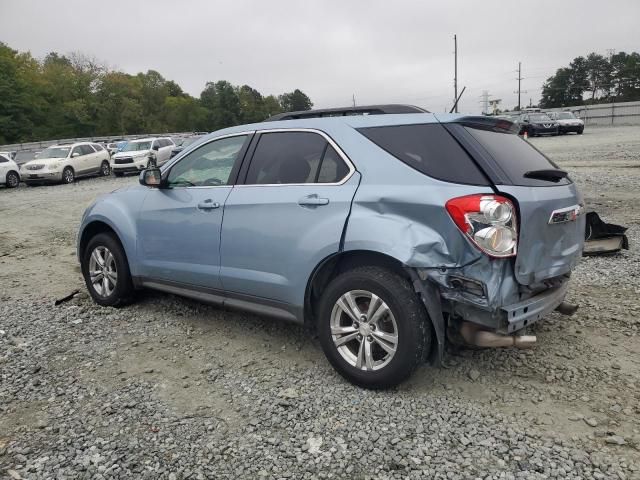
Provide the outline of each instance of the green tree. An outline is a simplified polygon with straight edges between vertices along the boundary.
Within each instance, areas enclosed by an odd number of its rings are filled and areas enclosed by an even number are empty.
[[[283,110],[286,111],[297,111],[310,110],[313,106],[313,104],[308,96],[298,89],[295,89],[293,92],[280,95],[279,100]]]

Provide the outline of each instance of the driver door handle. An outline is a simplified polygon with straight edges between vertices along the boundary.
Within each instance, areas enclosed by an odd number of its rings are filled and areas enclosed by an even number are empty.
[[[210,199],[208,199],[201,202],[197,205],[197,208],[201,210],[211,210],[216,209],[220,207],[220,205],[218,202],[214,202]]]
[[[298,205],[305,207],[314,207],[321,206],[329,204],[329,198],[319,198],[317,194],[313,194],[304,197],[298,200]]]

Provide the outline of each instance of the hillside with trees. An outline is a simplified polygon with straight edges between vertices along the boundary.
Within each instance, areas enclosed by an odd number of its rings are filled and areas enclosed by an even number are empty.
[[[309,110],[313,104],[307,95],[298,89],[278,96],[270,95],[265,96],[249,85],[235,86],[224,80],[208,82],[198,99],[186,93],[175,81],[165,79],[159,72],[153,70],[133,75],[110,69],[93,59],[81,54],[61,55],[52,51],[42,60],[35,59],[30,53],[21,53],[0,42],[0,144],[65,138],[162,132],[210,131],[243,123],[257,122],[282,111]]]
[[[631,101],[640,100],[640,54],[636,52],[629,53],[619,52],[607,57],[593,52],[585,57],[575,57],[568,67],[559,68],[553,76],[549,77],[543,86],[540,107],[549,108],[576,105]]]

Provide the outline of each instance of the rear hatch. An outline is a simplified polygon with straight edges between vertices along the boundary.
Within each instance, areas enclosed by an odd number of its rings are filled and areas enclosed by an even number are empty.
[[[518,249],[515,262],[515,275],[520,284],[529,285],[570,272],[581,258],[584,240],[585,220],[583,199],[575,185],[561,169],[528,142],[518,137],[511,122],[480,117],[462,117],[444,123],[447,128],[463,145],[489,177],[497,191],[514,199],[519,209],[519,222]]]

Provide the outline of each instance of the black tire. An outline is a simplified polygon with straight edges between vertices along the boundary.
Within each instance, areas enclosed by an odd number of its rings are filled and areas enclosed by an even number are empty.
[[[101,168],[100,172],[102,176],[108,176],[111,174],[111,170],[109,162],[105,161],[103,161],[101,165]]]
[[[408,280],[387,269],[373,266],[355,268],[341,274],[332,281],[322,295],[318,309],[318,334],[324,352],[332,366],[345,378],[351,382],[362,387],[374,389],[388,388],[397,385],[407,378],[428,355],[431,344],[431,324],[423,304]],[[389,307],[397,325],[397,349],[388,364],[377,370],[362,370],[348,362],[340,353],[333,340],[331,330],[331,318],[334,306],[341,296],[350,291],[363,290],[376,294]]]
[[[124,173],[122,172],[115,172],[114,170],[114,175],[117,177],[123,177]]]
[[[104,306],[119,307],[129,303],[133,300],[134,289],[131,277],[127,258],[123,248],[120,242],[113,234],[107,233],[100,233],[91,238],[87,244],[82,256],[81,268],[85,283],[90,295],[97,304]],[[106,296],[101,296],[95,289],[91,281],[89,273],[89,267],[91,255],[97,247],[106,247],[113,256],[115,261],[117,276],[117,282],[110,295]]]
[[[19,175],[15,172],[13,171],[9,171],[6,175],[6,187],[9,188],[17,188],[19,185],[19,181],[20,183]]]
[[[75,173],[72,167],[67,167],[63,170],[62,175],[62,182],[68,184],[72,184],[75,180]]]
[[[582,135],[584,130],[585,129],[579,129],[577,132],[578,135]]]

